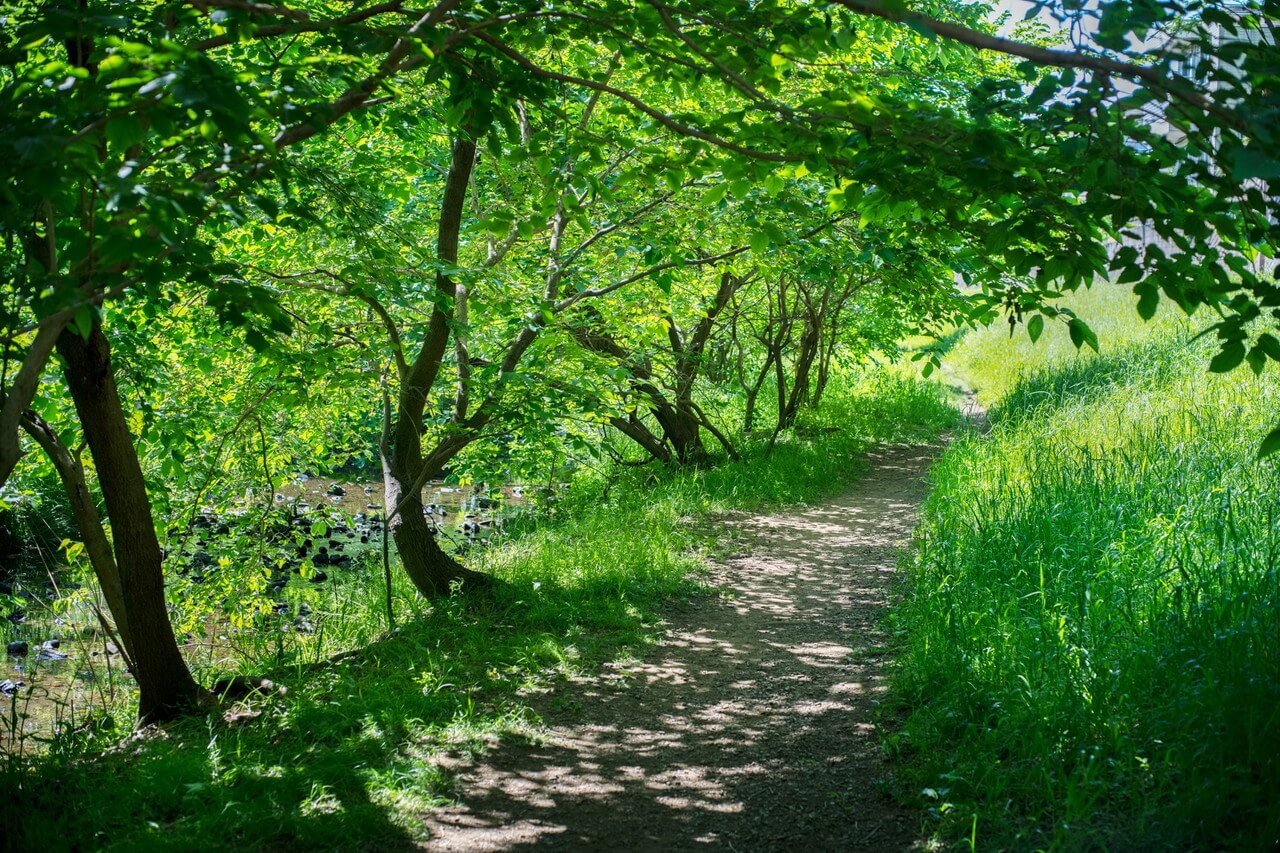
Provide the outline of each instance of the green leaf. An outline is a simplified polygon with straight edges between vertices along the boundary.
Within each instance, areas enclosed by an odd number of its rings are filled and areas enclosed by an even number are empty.
[[[1238,366],[1243,360],[1246,354],[1246,350],[1243,344],[1237,342],[1233,342],[1224,345],[1221,351],[1210,360],[1209,371],[1216,373],[1226,373]]]
[[[77,311],[73,319],[73,323],[76,329],[87,342],[91,333],[95,313],[93,307],[89,305],[83,305]]]
[[[265,352],[269,347],[270,343],[264,334],[257,329],[253,328],[249,328],[245,330],[245,339],[247,344],[256,352]]]
[[[936,39],[937,35],[932,29],[922,22],[911,20],[905,22],[907,27],[926,39],[932,41]]]
[[[1137,304],[1137,311],[1144,321],[1151,320],[1157,310],[1159,299],[1159,295],[1157,289],[1152,286],[1146,286],[1139,289],[1135,288],[1139,294],[1139,300]]]
[[[753,252],[760,254],[768,250],[770,243],[768,235],[760,230],[751,234],[749,241],[749,245]]]
[[[106,126],[105,133],[109,146],[113,150],[122,153],[142,141],[145,136],[145,128],[141,118],[132,114],[127,114],[111,120]]]
[[[127,57],[119,53],[112,53],[105,57],[100,63],[98,68],[98,72],[101,78],[105,80],[122,75],[130,70],[130,63]]]
[[[1125,284],[1139,281],[1143,279],[1146,273],[1142,266],[1136,263],[1133,263],[1122,268],[1121,274],[1116,278],[1117,284]]]
[[[1269,333],[1263,333],[1258,339],[1256,343],[1257,347],[1269,358],[1274,361],[1280,362],[1280,340]]]
[[[1265,367],[1267,357],[1260,347],[1256,345],[1249,349],[1245,357],[1247,363],[1255,375],[1261,375]]]
[[[1280,451],[1280,426],[1277,426],[1265,436],[1260,445],[1258,452],[1257,458],[1262,459],[1272,455]]]
[[[1098,352],[1098,344],[1096,335],[1086,323],[1078,318],[1071,318],[1068,323],[1068,330],[1071,341],[1077,349],[1087,345],[1096,352]]]
[[[1238,181],[1254,178],[1273,179],[1280,178],[1280,161],[1266,153],[1258,146],[1254,145],[1237,150],[1234,159],[1233,178]]]
[[[1033,343],[1037,341],[1044,329],[1044,317],[1038,314],[1030,318],[1027,324],[1027,331],[1030,339]]]

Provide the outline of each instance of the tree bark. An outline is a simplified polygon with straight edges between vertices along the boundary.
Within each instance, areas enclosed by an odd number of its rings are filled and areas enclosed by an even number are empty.
[[[701,426],[713,435],[721,445],[730,459],[734,461],[740,461],[741,457],[736,448],[724,433],[714,425],[703,410],[694,402],[692,408],[696,415]]]
[[[640,431],[642,424],[625,422],[629,428],[620,430],[658,458],[671,462],[672,455],[679,464],[706,462],[707,454],[701,440],[697,416],[690,408],[674,405],[652,381],[653,373],[648,365],[634,358],[632,354],[606,334],[580,327],[573,327],[570,331],[579,344],[589,351],[611,357],[628,368],[631,375],[629,384],[634,394],[641,399],[657,421],[662,433],[662,442],[671,445],[674,454],[658,454],[651,443]],[[645,427],[643,432],[653,435]]]
[[[819,408],[830,377],[836,342],[833,335],[821,348],[821,355],[818,361],[818,369],[816,379],[809,402],[810,407],[815,410]]]
[[[638,444],[653,457],[664,464],[672,464],[674,459],[666,444],[659,438],[642,422],[633,414],[628,418],[614,416],[609,419],[610,424],[620,432]]]
[[[661,396],[657,389],[649,383],[643,383],[643,390],[658,394],[651,402],[651,410],[660,425],[664,437],[674,450],[676,458],[682,465],[706,463],[709,458],[701,436],[700,423],[696,415],[690,408],[671,403]]]
[[[87,340],[73,329],[64,330],[57,344],[65,364],[65,377],[94,462],[112,530],[116,563],[120,571],[122,612],[114,615],[127,626],[140,694],[138,718],[140,724],[160,722],[206,707],[213,697],[195,682],[181,655],[168,617],[164,589],[161,552],[142,471],[112,371],[110,347],[96,319]]]
[[[744,389],[746,396],[743,423],[743,436],[750,436],[754,428],[757,399],[771,368],[776,355],[771,347],[767,354],[766,359],[753,382],[747,385],[740,371],[740,383]]]
[[[789,395],[785,390],[785,383],[779,388],[779,401],[786,400],[779,413],[778,426],[779,431],[794,425],[800,407],[809,395],[811,372],[817,352],[819,340],[819,330],[809,317],[802,334],[800,344],[793,371],[793,379]],[[778,371],[779,383],[783,382],[783,373]]]
[[[704,356],[716,321],[736,292],[755,276],[738,276],[725,269],[721,275],[717,291],[702,318],[687,339],[682,337],[672,317],[668,323],[669,336],[676,360],[676,377],[670,427],[663,424],[682,463],[703,463],[709,458],[698,431],[704,422],[693,399],[693,389],[698,378],[703,375],[706,365]],[[723,435],[710,429],[732,458],[736,452]]]
[[[487,575],[467,569],[440,547],[433,524],[426,520],[420,485],[437,472],[429,470],[421,456],[420,441],[416,435],[408,447],[401,446],[399,436],[390,459],[384,458],[384,486],[389,528],[404,570],[416,588],[425,598],[434,599],[450,595],[455,583],[464,583],[470,587],[486,586],[491,580]]]
[[[866,280],[865,276],[859,280],[851,278],[847,281],[843,289],[831,298],[824,294],[824,304],[823,315],[820,319],[821,334],[818,349],[816,380],[807,404],[813,409],[818,409],[829,380],[835,352],[840,341],[839,326],[844,309],[862,287]]]

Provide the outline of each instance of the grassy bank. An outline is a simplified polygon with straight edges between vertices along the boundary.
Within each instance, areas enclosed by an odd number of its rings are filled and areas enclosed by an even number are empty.
[[[377,571],[371,566],[363,582],[310,591],[312,633],[245,633],[240,656],[222,663],[249,672],[266,672],[291,689],[252,708],[262,715],[235,723],[198,718],[128,742],[100,725],[61,736],[43,756],[7,764],[0,779],[5,844],[15,849],[386,849],[419,841],[421,812],[452,796],[450,777],[431,760],[440,750],[481,750],[495,737],[537,738],[540,711],[557,706],[555,687],[573,673],[596,670],[603,661],[639,655],[661,631],[663,611],[691,595],[706,594],[699,581],[705,551],[716,544],[706,522],[718,512],[818,499],[837,490],[857,473],[859,456],[874,442],[927,438],[954,424],[955,414],[931,385],[879,376],[837,391],[772,453],[750,447],[744,461],[704,470],[667,473],[633,469],[580,478],[552,515],[523,525],[508,543],[479,554],[473,564],[509,582],[490,602],[458,600],[430,608],[402,585],[395,592],[403,625],[387,636]],[[344,649],[355,651],[334,664],[314,666],[316,660]]]
[[[1118,314],[1100,357],[1083,359],[1021,348],[992,359],[999,349],[990,331],[958,346],[960,376],[994,400],[991,434],[958,441],[937,465],[905,598],[894,623],[904,648],[894,686],[904,727],[890,742],[906,768],[901,784],[939,816],[938,835],[950,845],[998,849],[1272,849],[1280,835],[1280,470],[1275,461],[1254,462],[1257,445],[1280,411],[1280,385],[1272,375],[1206,373],[1208,349],[1189,343],[1172,320],[1152,333]]]
[[[1022,380],[1038,370],[1084,365],[1101,356],[1109,356],[1141,342],[1191,336],[1198,325],[1167,302],[1163,302],[1152,321],[1144,323],[1136,312],[1134,296],[1123,286],[1099,286],[1072,295],[1065,303],[1096,332],[1101,352],[1096,354],[1090,348],[1076,349],[1063,322],[1048,322],[1037,341],[1031,342],[1023,326],[1018,326],[1011,337],[1007,324],[999,323],[988,329],[965,334],[945,353],[944,370],[946,374],[974,388],[979,401],[985,406],[998,405]]]

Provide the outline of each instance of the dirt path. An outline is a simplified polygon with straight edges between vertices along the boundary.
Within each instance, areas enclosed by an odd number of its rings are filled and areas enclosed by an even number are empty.
[[[902,850],[912,846],[919,819],[896,808],[878,789],[883,767],[872,721],[877,697],[884,689],[882,623],[899,548],[909,537],[935,447],[888,447],[870,455],[871,469],[841,498],[787,515],[745,517],[737,521],[744,553],[724,562],[722,584],[733,593],[673,615],[667,635],[644,662],[569,687],[575,711],[551,722],[544,744],[502,744],[473,766],[456,766],[462,804],[430,814],[431,851],[614,849],[621,850]]]

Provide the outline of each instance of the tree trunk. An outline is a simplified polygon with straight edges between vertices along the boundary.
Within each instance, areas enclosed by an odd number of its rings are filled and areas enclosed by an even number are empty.
[[[212,696],[195,682],[181,655],[168,616],[164,591],[162,557],[142,471],[113,376],[108,342],[96,319],[87,341],[73,329],[64,330],[57,347],[65,362],[65,375],[95,466],[112,529],[116,562],[120,572],[123,613],[115,616],[128,626],[140,698],[138,717],[141,724],[165,721],[209,705]]]
[[[834,348],[833,344],[823,347],[823,352],[818,362],[818,370],[816,379],[809,402],[810,407],[815,410],[819,408],[830,377],[830,372]]]
[[[115,622],[115,633],[119,637],[126,659],[132,664],[134,657],[134,645],[128,629],[127,614],[120,575],[109,539],[102,524],[98,509],[90,495],[81,460],[61,440],[54,429],[36,414],[29,411],[23,415],[22,423],[24,428],[45,452],[58,474],[69,500],[85,550]]]
[[[701,408],[695,404],[691,404],[701,426],[713,435],[721,445],[730,459],[734,461],[740,461],[741,457],[734,445],[722,431],[718,429]]]
[[[634,441],[657,460],[665,464],[672,464],[674,460],[670,451],[664,443],[656,436],[634,414],[630,417],[625,419],[619,416],[612,416],[609,420],[612,426]]]
[[[471,440],[473,432],[445,438],[427,460],[423,458],[421,429],[427,398],[438,374],[449,333],[449,306],[454,304],[458,287],[447,274],[439,272],[435,283],[439,295],[422,348],[412,367],[402,374],[399,401],[389,454],[382,454],[387,521],[404,569],[419,592],[430,599],[449,595],[454,582],[465,582],[470,586],[485,585],[492,581],[486,575],[466,569],[438,546],[433,525],[424,518],[421,490],[428,477]],[[462,213],[476,154],[476,144],[464,131],[453,142],[439,220],[436,255],[445,265],[457,262]]]
[[[389,528],[405,571],[416,588],[425,598],[434,599],[450,595],[454,583],[465,583],[470,587],[486,585],[490,579],[486,575],[467,569],[440,547],[433,524],[425,518],[420,485],[430,476],[421,460],[420,441],[415,430],[412,439],[397,434],[396,445],[391,458],[383,460],[385,496]]]
[[[811,408],[818,409],[829,381],[833,362],[836,342],[833,334],[830,340],[823,345],[821,355],[818,361],[818,369],[817,376],[809,404]]]
[[[771,349],[767,355],[766,359],[755,379],[750,385],[743,383],[746,396],[743,429],[744,436],[750,436],[754,428],[757,399],[771,368],[776,355]]]
[[[786,426],[793,425],[800,408],[809,398],[811,383],[811,372],[814,362],[815,350],[806,346],[797,361],[794,382],[787,406]]]
[[[676,363],[676,379],[674,386],[673,402],[667,415],[668,421],[663,421],[663,414],[655,411],[682,463],[704,464],[709,458],[700,434],[701,419],[693,398],[693,388],[706,366],[704,355],[717,320],[736,292],[754,276],[736,276],[729,270],[723,270],[716,293],[704,315],[687,338],[681,335],[673,317],[668,317],[668,333]],[[721,434],[715,434],[732,457],[737,454]]]
[[[780,355],[774,362],[774,382],[777,401],[776,408],[776,421],[772,443],[786,426],[787,387],[783,361]]]
[[[454,583],[466,583],[470,589],[485,583],[487,576],[467,569],[440,547],[433,526],[423,515],[423,506],[420,495],[400,503],[402,516],[401,522],[393,527],[393,535],[398,553],[406,572],[415,586],[428,598],[440,598],[450,594]]]
[[[789,394],[785,393],[785,383],[780,369],[778,373],[780,406],[777,429],[778,432],[794,425],[800,406],[808,399],[812,368],[816,357],[820,340],[820,327],[811,315],[806,321],[801,337],[799,351],[795,360],[793,381]]]
[[[671,445],[680,464],[704,464],[708,459],[708,454],[702,441],[699,422],[695,413],[687,409],[670,403],[659,397],[651,409],[661,428],[665,439]],[[647,387],[652,391],[657,391],[651,386]]]

